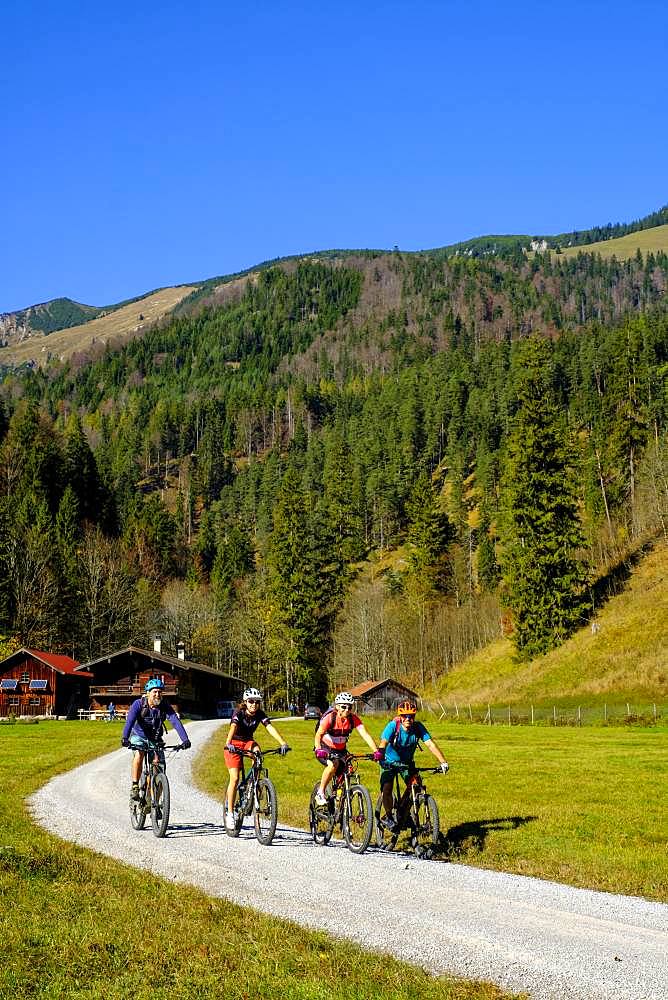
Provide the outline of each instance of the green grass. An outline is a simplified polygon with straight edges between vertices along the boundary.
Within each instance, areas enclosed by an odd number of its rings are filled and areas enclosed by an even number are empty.
[[[409,991],[412,1000],[494,1000],[506,995],[493,986],[432,978],[420,970],[283,921],[264,916],[149,875],[61,841],[31,824],[22,800],[56,773],[66,770],[117,746],[121,727],[81,723],[52,723],[0,727],[0,939],[3,948],[0,966],[0,997],[80,1000],[179,1000],[247,1000],[258,997],[285,997],[300,1000],[347,1000],[351,995],[364,1000],[402,1000]]]
[[[668,782],[668,729],[561,729],[445,724],[428,722],[452,767],[447,777],[430,776],[427,785],[439,804],[443,839],[440,859],[555,880],[577,886],[668,901],[668,804],[665,793]],[[271,756],[267,761],[278,792],[280,821],[305,828],[309,792],[321,769],[312,756],[313,723],[297,720],[278,724],[279,730],[295,750],[283,760]],[[222,755],[226,729],[216,733],[199,759],[195,778],[209,792],[221,798],[227,774]],[[376,765],[364,763],[361,772],[375,802],[379,772]],[[365,720],[373,735],[379,736],[382,720]],[[365,745],[354,736],[350,750],[364,753]],[[426,767],[433,759],[427,750],[418,761]],[[264,746],[273,742],[261,735]]]

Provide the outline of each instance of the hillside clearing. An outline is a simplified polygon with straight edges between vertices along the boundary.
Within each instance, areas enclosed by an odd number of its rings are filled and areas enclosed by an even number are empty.
[[[563,645],[547,654],[527,662],[518,662],[510,639],[500,640],[471,656],[439,679],[438,683],[424,692],[425,701],[438,699],[479,706],[488,704],[551,703],[562,704],[580,698],[583,704],[599,704],[605,701],[666,701],[668,697],[668,544],[662,540],[636,566],[624,590],[601,607],[594,631],[590,625],[580,630]]]
[[[568,257],[577,256],[578,253],[593,254],[599,254],[604,257],[610,257],[615,256],[619,259],[627,259],[634,256],[639,248],[643,254],[660,251],[668,252],[668,225],[663,225],[632,233],[614,239],[585,245],[562,248],[561,254]]]
[[[0,365],[16,365],[32,362],[42,366],[52,359],[67,360],[75,353],[96,351],[115,340],[117,346],[136,335],[171,311],[179,302],[193,291],[198,286],[180,286],[162,289],[87,323],[55,332],[46,336],[34,336],[19,344],[0,349]]]

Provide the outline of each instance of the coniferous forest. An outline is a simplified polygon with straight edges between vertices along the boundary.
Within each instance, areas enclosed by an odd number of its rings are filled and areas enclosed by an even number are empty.
[[[630,554],[665,530],[668,507],[668,257],[659,253],[622,262],[585,254],[572,258],[512,250],[499,257],[359,253],[281,263],[192,297],[186,309],[120,349],[36,370],[6,371],[0,389],[0,631],[8,643],[67,652],[84,661],[129,642],[145,645],[159,632],[172,652],[181,639],[189,656],[263,686],[271,703],[325,699],[333,686],[392,675],[424,683],[500,634],[511,634],[521,658],[550,650],[592,617]]]

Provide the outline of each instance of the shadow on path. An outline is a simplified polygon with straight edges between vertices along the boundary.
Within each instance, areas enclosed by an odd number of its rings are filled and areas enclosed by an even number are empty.
[[[207,823],[201,823],[197,824],[170,824],[168,828],[168,835],[175,836],[197,836],[226,835],[225,827],[221,824]]]
[[[490,832],[515,830],[528,823],[537,820],[538,816],[514,816],[475,820],[460,824],[451,828],[441,835],[440,853],[447,858],[456,858],[473,853],[481,853],[485,850],[487,837]]]

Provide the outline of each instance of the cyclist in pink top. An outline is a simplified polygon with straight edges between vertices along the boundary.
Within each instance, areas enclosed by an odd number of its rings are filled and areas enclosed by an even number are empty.
[[[319,789],[316,795],[316,803],[321,806],[327,803],[326,789],[333,776],[342,765],[347,751],[347,740],[355,728],[373,752],[375,761],[382,760],[383,752],[378,749],[375,742],[358,716],[353,713],[354,699],[348,692],[341,692],[335,697],[334,708],[323,714],[315,736],[314,751],[317,758],[324,766]]]

